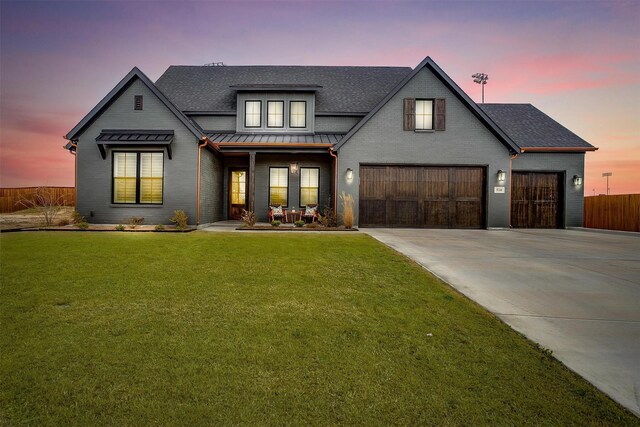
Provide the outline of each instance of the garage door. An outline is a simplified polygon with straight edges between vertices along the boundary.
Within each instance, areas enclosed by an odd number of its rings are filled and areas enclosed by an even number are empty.
[[[484,195],[485,169],[480,167],[432,167],[410,166],[360,166],[359,226],[454,228],[484,228]]]
[[[561,174],[557,173],[523,172],[512,172],[511,219],[511,226],[518,228],[557,228],[562,226],[562,198]]]

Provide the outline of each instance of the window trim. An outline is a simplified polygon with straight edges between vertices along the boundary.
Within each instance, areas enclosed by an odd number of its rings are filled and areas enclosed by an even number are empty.
[[[427,131],[435,131],[435,98],[415,98],[414,121],[414,131],[422,132]],[[431,101],[431,128],[417,128],[417,120],[418,116],[417,109],[417,104],[421,101]]]
[[[249,129],[262,128],[262,100],[256,99],[248,99],[244,101],[244,127]],[[256,126],[248,126],[247,123],[247,103],[249,103],[250,102],[258,102],[259,104],[259,124]]]
[[[164,151],[149,151],[115,150],[112,153],[111,189],[111,204],[121,206],[162,206],[164,203],[164,183],[165,171],[164,167],[165,161]],[[140,202],[140,164],[141,166],[140,157],[141,154],[162,154],[162,182],[161,203],[144,203]],[[136,154],[136,202],[115,202],[115,155],[120,153]]]
[[[270,166],[269,168],[268,201],[268,206],[274,206],[271,202],[271,170],[274,169],[286,169],[287,173],[286,176],[287,180],[286,193],[286,204],[282,204],[283,208],[287,208],[289,205],[289,191],[290,187],[289,178],[289,167],[287,166]]]
[[[303,129],[307,128],[307,101],[305,100],[289,100],[289,122],[288,124],[290,129]],[[291,123],[292,111],[291,104],[295,102],[298,103],[304,103],[304,126],[293,126]]]
[[[283,100],[267,100],[266,119],[267,117],[266,126],[268,128],[272,128],[270,129],[276,128],[281,129],[285,127],[285,101]],[[269,104],[271,103],[280,103],[282,106],[282,125],[280,126],[270,126],[269,123]]]
[[[320,176],[320,167],[300,167],[299,170],[299,196],[298,203],[300,208],[302,208],[306,206],[301,203],[302,202],[301,198],[302,194],[302,181],[301,183],[302,177],[302,170],[305,169],[316,169],[318,172],[317,200],[318,200],[317,206],[319,207],[320,203],[320,181],[321,183]],[[310,188],[312,187],[307,187]]]

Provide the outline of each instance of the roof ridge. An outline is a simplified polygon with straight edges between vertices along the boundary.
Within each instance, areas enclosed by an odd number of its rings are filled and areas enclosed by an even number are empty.
[[[202,65],[194,65],[172,64],[167,68],[200,68],[213,69],[236,68],[247,67],[245,68],[255,67],[292,68],[368,68],[376,68],[399,69],[412,69],[412,67],[406,66],[402,66],[362,65],[299,65],[301,64],[293,65],[264,65],[258,64],[246,65],[242,64],[236,65],[212,66]]]

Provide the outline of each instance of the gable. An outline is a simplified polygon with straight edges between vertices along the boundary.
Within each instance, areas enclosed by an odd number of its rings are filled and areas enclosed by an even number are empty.
[[[334,148],[336,152],[346,143],[390,101],[398,96],[398,94],[424,70],[428,70],[434,77],[438,79],[447,90],[447,95],[452,95],[460,101],[476,119],[498,139],[510,152],[515,153],[520,152],[519,148],[489,116],[458,87],[453,80],[444,73],[430,57],[427,57],[408,75],[385,96],[357,125],[353,127],[350,131]],[[435,94],[427,95],[431,98],[446,97]],[[400,124],[402,117],[398,118]]]
[[[66,140],[76,141],[81,134],[113,104],[123,93],[128,92],[132,85],[140,85],[138,92],[148,91],[147,98],[153,98],[163,105],[192,133],[199,139],[205,137],[201,129],[176,108],[138,68],[134,67],[88,114],[70,131],[65,136]],[[132,98],[130,105],[133,114],[134,101]]]

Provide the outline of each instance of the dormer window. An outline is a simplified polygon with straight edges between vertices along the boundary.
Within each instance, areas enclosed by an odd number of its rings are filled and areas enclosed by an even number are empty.
[[[306,101],[290,101],[290,109],[289,126],[292,128],[306,128]]]
[[[262,101],[258,100],[245,101],[245,128],[261,128],[262,105]]]
[[[267,101],[267,128],[284,128],[284,101]]]

